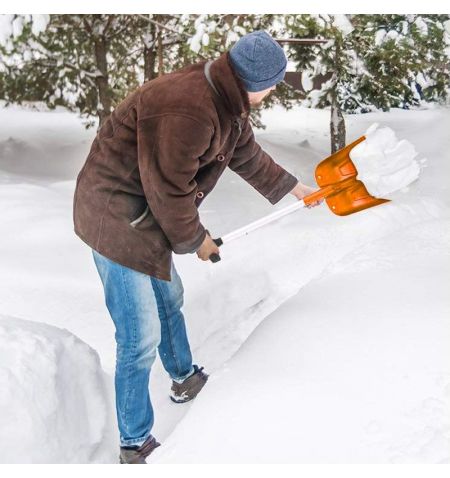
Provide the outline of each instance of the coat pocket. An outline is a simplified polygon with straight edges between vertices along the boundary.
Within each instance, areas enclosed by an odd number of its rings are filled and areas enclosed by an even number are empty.
[[[129,223],[130,226],[134,228],[139,224],[146,218],[150,211],[148,204],[147,206],[140,216],[135,219]]]

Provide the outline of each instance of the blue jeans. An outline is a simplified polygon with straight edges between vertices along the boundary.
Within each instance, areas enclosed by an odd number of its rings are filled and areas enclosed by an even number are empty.
[[[92,250],[94,260],[104,288],[106,306],[115,325],[116,355],[115,383],[116,407],[121,446],[141,445],[149,436],[154,423],[154,415],[149,393],[149,375],[158,350],[163,366],[172,379],[181,381],[193,373],[192,357],[186,331],[184,318],[181,309],[183,302],[183,285],[172,260],[171,281],[161,280],[121,265]]]

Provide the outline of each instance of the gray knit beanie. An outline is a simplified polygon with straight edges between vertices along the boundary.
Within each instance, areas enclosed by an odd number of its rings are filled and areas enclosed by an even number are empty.
[[[281,46],[265,31],[259,30],[246,35],[240,38],[233,46],[229,52],[232,65],[243,82],[247,91],[252,92],[262,91],[282,81],[285,75],[287,60],[284,52]]]

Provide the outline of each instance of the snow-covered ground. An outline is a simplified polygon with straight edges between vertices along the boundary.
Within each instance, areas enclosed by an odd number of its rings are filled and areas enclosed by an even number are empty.
[[[325,206],[297,212],[221,248],[222,261],[216,264],[200,262],[195,255],[174,256],[185,290],[184,312],[195,357],[212,374],[206,388],[192,404],[175,405],[168,398],[169,380],[158,361],[151,385],[156,414],[154,434],[162,444],[148,462],[266,462],[329,463],[449,462],[450,298],[446,293],[450,271],[449,244],[450,196],[448,182],[450,164],[449,109],[435,108],[417,111],[396,111],[347,117],[348,142],[362,135],[373,122],[393,129],[399,137],[412,141],[420,155],[429,159],[420,179],[387,204],[347,217],[334,216]],[[103,291],[88,248],[72,232],[72,200],[76,174],[82,165],[95,132],[85,131],[76,116],[61,110],[54,112],[33,112],[14,107],[0,110],[0,199],[2,218],[0,241],[0,322],[10,332],[14,327],[6,315],[65,328],[96,350],[112,385],[115,360],[114,328],[103,301]],[[298,108],[288,112],[277,108],[262,114],[267,129],[256,134],[260,143],[279,163],[311,185],[315,165],[329,154],[328,112]],[[203,224],[217,237],[295,201],[288,196],[274,207],[231,171],[227,171],[200,209]],[[73,462],[107,462],[116,459],[118,442],[114,414],[111,389],[85,410],[95,410],[102,405],[110,420],[100,433],[99,417],[95,415],[90,450],[81,449],[71,457]],[[27,461],[58,461],[44,445],[41,455],[34,444]],[[42,430],[41,417],[30,403],[28,430]],[[48,389],[49,401],[66,392],[64,379]],[[13,350],[17,350],[27,334],[27,322],[21,322]],[[0,434],[0,462],[16,461],[16,456],[6,454]],[[7,423],[15,440],[22,440],[22,428]],[[0,415],[11,409],[11,400],[1,400]],[[98,368],[86,380],[86,387],[103,373]],[[59,431],[51,420],[45,423],[46,434]],[[106,437],[107,447],[96,449],[98,436]],[[73,350],[67,346],[68,364]],[[22,387],[16,372],[16,387]]]

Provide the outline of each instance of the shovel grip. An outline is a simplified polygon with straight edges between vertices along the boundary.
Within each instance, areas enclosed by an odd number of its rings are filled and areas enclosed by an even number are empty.
[[[209,258],[211,261],[211,262],[215,263],[221,260],[221,258],[219,254],[214,253],[212,254],[211,254]],[[213,239],[213,241],[217,246],[221,246],[223,243],[222,239],[220,238],[215,238],[217,239]]]
[[[210,255],[209,260],[214,263],[219,262],[221,259],[220,255],[215,253],[214,253]]]
[[[337,187],[330,185],[332,186],[327,186],[318,190],[311,194],[303,198],[303,203],[304,201],[305,205],[309,205],[321,200],[325,198],[334,192],[335,192],[336,188]]]
[[[209,260],[214,263],[219,262],[221,259],[220,255],[215,253],[214,253],[209,256]],[[217,239],[213,239],[213,241],[218,247],[222,245],[223,244],[223,240],[220,238],[215,238]],[[206,233],[211,237],[209,232],[210,231],[206,230]]]

